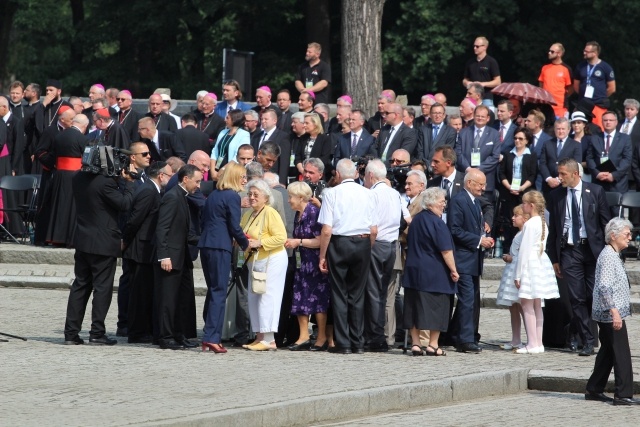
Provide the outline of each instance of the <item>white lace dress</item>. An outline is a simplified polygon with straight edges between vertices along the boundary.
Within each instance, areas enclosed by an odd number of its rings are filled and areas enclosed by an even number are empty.
[[[518,231],[513,240],[510,249],[510,254],[513,262],[505,264],[502,275],[497,294],[496,305],[509,306],[519,302],[518,290],[515,286],[514,279],[514,274],[518,257],[520,247],[522,240],[523,231]]]
[[[550,299],[559,298],[558,286],[555,274],[550,260],[547,254],[540,248],[545,248],[548,234],[548,227],[545,223],[544,239],[541,239],[542,233],[542,224],[543,218],[538,215],[529,219],[525,224],[522,233],[522,240],[520,246],[519,253],[514,275],[514,279],[520,279],[520,288],[518,294],[519,298],[534,299]]]

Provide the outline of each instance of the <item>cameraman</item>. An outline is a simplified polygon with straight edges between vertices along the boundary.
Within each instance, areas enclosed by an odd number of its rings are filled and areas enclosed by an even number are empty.
[[[92,321],[89,344],[114,345],[118,341],[107,336],[104,322],[111,303],[116,262],[117,257],[121,255],[121,237],[118,225],[119,212],[126,212],[131,208],[133,196],[133,179],[123,168],[120,178],[80,171],[73,177],[72,186],[77,213],[77,220],[74,238],[75,256],[75,279],[70,289],[65,326],[65,344],[70,345],[85,344],[79,335],[88,300],[93,290]],[[135,172],[133,165],[129,165],[129,171]]]
[[[304,181],[312,188],[312,197],[309,201],[318,208],[321,208],[322,192],[326,186],[326,182],[322,178],[324,174],[324,163],[318,158],[308,158],[303,163],[303,172]]]

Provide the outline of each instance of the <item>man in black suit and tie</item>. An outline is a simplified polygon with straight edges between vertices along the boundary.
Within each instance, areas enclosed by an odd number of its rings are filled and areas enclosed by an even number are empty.
[[[277,97],[277,105],[281,112],[281,116],[278,118],[277,127],[280,130],[290,134],[291,130],[292,117],[293,113],[290,109],[291,101],[291,96],[290,91],[286,89],[283,89],[278,92]]]
[[[163,112],[163,100],[161,94],[152,94],[149,98],[149,113],[145,114],[145,117],[151,118],[157,130],[162,131],[175,132],[177,129],[177,123],[171,116]]]
[[[604,131],[603,138],[596,136],[592,136],[590,149],[587,152],[587,166],[593,178],[593,182],[602,186],[605,191],[625,193],[629,190],[629,171],[631,167],[633,152],[633,148],[631,138],[627,134],[617,131],[618,120],[615,112],[608,111],[603,114],[602,119]],[[609,159],[616,170],[614,171],[602,170],[602,165]],[[619,205],[614,206],[610,206],[612,216],[617,216]]]
[[[178,157],[184,161],[187,159],[184,148],[181,141],[176,140],[174,133],[166,131],[157,130],[154,125],[153,118],[145,117],[139,120],[138,129],[141,138],[147,145],[151,154],[151,158],[152,162],[163,160],[165,161],[170,157],[174,156]],[[169,118],[174,122],[173,118]]]
[[[465,128],[460,131],[458,143],[457,141],[455,149],[457,157],[457,170],[466,174],[471,168],[478,168],[487,178],[485,195],[489,201],[493,202],[494,198],[495,182],[496,171],[498,166],[500,151],[499,135],[497,131],[487,125],[489,118],[489,108],[484,105],[478,105],[474,111],[474,125]]]
[[[148,167],[145,180],[140,184],[134,195],[132,206],[128,219],[123,231],[123,260],[127,260],[129,265],[129,294],[127,315],[128,321],[128,343],[150,343],[152,339],[153,287],[153,265],[156,260],[155,253],[155,232],[162,191],[173,174],[171,169],[164,161],[159,161]],[[139,150],[137,143],[133,150]]]
[[[289,173],[289,168],[291,160],[291,145],[288,133],[280,130],[276,127],[278,118],[276,112],[273,108],[268,108],[262,112],[261,123],[263,131],[260,140],[260,145],[266,141],[274,142],[280,149],[280,154],[276,162],[271,171],[279,175],[280,183],[286,186],[288,182],[287,178]],[[269,171],[266,167],[264,171]]]
[[[572,329],[579,334],[583,344],[580,356],[590,356],[594,351],[595,337],[590,326],[593,290],[595,279],[596,261],[605,244],[604,230],[611,217],[604,190],[600,186],[582,181],[579,174],[577,160],[570,158],[564,158],[558,162],[558,172],[562,187],[552,191],[549,196],[548,207],[550,222],[546,249],[557,276],[565,279],[573,316]]]
[[[431,106],[429,114],[429,122],[417,127],[417,144],[416,153],[414,157],[425,161],[426,164],[430,164],[436,148],[447,145],[451,147],[455,147],[456,139],[457,134],[455,130],[444,123],[446,112],[442,104],[436,103]]]
[[[76,205],[77,219],[74,237],[75,259],[74,271],[75,279],[71,287],[69,295],[64,333],[66,345],[85,344],[79,336],[88,300],[93,292],[92,319],[89,343],[99,345],[114,345],[118,341],[107,336],[104,322],[111,303],[117,256],[121,256],[121,236],[118,224],[119,213],[130,209],[133,198],[133,178],[123,170],[121,175],[122,179],[80,171],[73,178],[72,188]],[[134,170],[132,165],[129,170]]]
[[[402,120],[402,105],[395,103],[388,103],[384,105],[383,115],[386,124],[380,132],[377,139],[376,148],[378,154],[387,167],[390,166],[389,162],[390,156],[394,151],[400,148],[407,150],[409,153],[413,153],[417,144],[416,132],[404,124]]]
[[[193,263],[189,254],[188,244],[197,244],[199,237],[190,233],[190,220],[189,209],[186,196],[194,193],[199,187],[204,174],[194,165],[184,165],[178,173],[178,185],[165,193],[160,205],[156,229],[157,261],[155,265],[155,281],[158,288],[159,326],[159,348],[175,350],[198,346],[185,338],[182,329],[182,307],[185,303],[184,296],[190,294],[188,288],[193,286]]]
[[[349,116],[350,120],[349,125],[351,132],[347,133],[341,135],[335,148],[333,160],[335,166],[341,158],[348,158],[353,159],[356,157],[363,157],[367,155],[377,157],[375,138],[368,132],[364,129],[365,117],[362,110],[357,109],[352,111]]]
[[[565,158],[572,158],[578,162],[582,162],[582,153],[580,143],[568,137],[569,133],[569,121],[565,118],[558,118],[554,124],[554,130],[556,138],[547,141],[542,148],[539,166],[543,181],[542,186],[542,191],[546,199],[550,192],[561,185],[558,173],[558,165],[559,161]]]
[[[451,337],[455,344],[458,352],[480,353],[482,349],[477,343],[477,337],[474,332],[479,322],[479,278],[482,273],[484,257],[484,250],[492,247],[494,243],[493,238],[485,236],[485,221],[482,213],[480,201],[483,191],[487,184],[486,176],[480,170],[471,168],[464,178],[464,190],[460,192],[450,200],[448,209],[447,222],[455,244],[455,260],[457,268],[462,272],[458,282],[458,300],[454,315],[456,331]]]
[[[209,136],[205,133],[197,129],[197,120],[194,114],[188,113],[181,117],[181,122],[182,128],[176,131],[176,139],[181,142],[185,150],[185,157],[190,157],[193,152],[197,150],[201,150],[205,152],[211,152],[211,147],[209,143]]]
[[[544,114],[536,110],[531,110],[524,121],[524,125],[531,131],[534,140],[533,145],[533,150],[536,154],[538,165],[538,175],[536,179],[536,188],[538,191],[542,191],[542,185],[543,179],[540,170],[540,160],[542,152],[542,148],[546,142],[552,139],[547,133],[543,131],[545,120]]]
[[[514,106],[512,102],[508,100],[502,100],[497,105],[497,120],[494,124],[495,129],[498,131],[500,144],[501,144],[501,156],[508,154],[514,147],[514,133],[518,126],[512,119],[514,108]]]
[[[640,124],[638,124],[638,113],[640,109],[640,102],[635,99],[626,99],[624,103],[625,119],[623,123],[619,124],[618,129],[621,133],[629,135],[631,139],[633,150],[633,158],[631,170],[636,189],[640,188]]]

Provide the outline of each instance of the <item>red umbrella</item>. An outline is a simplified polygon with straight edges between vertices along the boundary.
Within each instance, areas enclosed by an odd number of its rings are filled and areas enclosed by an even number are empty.
[[[494,94],[507,98],[514,98],[526,103],[550,104],[553,105],[557,104],[552,95],[547,91],[539,87],[526,83],[514,82],[516,83],[503,83],[494,88],[491,92]]]

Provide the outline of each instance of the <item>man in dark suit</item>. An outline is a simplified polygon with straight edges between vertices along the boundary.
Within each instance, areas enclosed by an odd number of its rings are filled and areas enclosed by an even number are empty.
[[[117,257],[121,255],[121,237],[118,225],[118,214],[130,209],[133,197],[133,178],[122,170],[122,179],[79,171],[73,178],[73,193],[76,205],[77,217],[76,229],[74,237],[75,263],[74,269],[75,279],[70,290],[64,332],[66,345],[85,344],[79,336],[88,300],[93,292],[92,321],[89,344],[114,345],[117,341],[108,337],[104,323],[112,299],[114,278]]]
[[[128,149],[131,142],[126,132],[111,116],[107,108],[103,108],[96,111],[93,115],[96,128],[100,130],[99,140],[106,145],[116,148],[123,149]]]
[[[161,193],[172,174],[171,168],[164,161],[157,161],[146,170],[147,179],[142,182],[134,194],[131,211],[123,231],[123,260],[128,261],[130,293],[129,294],[127,315],[128,321],[128,343],[148,343],[152,342],[153,284],[153,265],[156,260],[155,231],[161,199]],[[137,145],[133,150],[138,150]]]
[[[290,91],[286,89],[283,89],[278,92],[277,97],[277,104],[282,114],[278,119],[277,126],[278,129],[285,132],[290,135],[291,129],[292,117],[293,113],[290,109],[291,101],[291,96]]]
[[[458,302],[456,306],[454,317],[456,321],[457,331],[453,338],[458,352],[466,352],[479,353],[483,349],[477,344],[474,331],[479,321],[479,278],[482,273],[484,256],[483,250],[491,248],[495,241],[490,237],[485,237],[485,221],[483,217],[479,200],[487,183],[486,177],[480,170],[472,168],[465,176],[464,191],[460,191],[457,195],[450,200],[447,218],[447,222],[455,244],[455,260],[457,268],[462,272],[458,282]]]
[[[632,164],[630,169],[629,184],[629,189],[634,189],[637,191],[640,187],[640,124],[638,124],[638,113],[640,109],[640,102],[635,99],[626,99],[624,102],[625,120],[617,126],[619,132],[629,135],[631,139],[632,149]],[[632,208],[629,211],[629,215],[628,219],[634,224],[640,224],[640,209]]]
[[[260,128],[259,116],[258,113],[253,110],[248,110],[244,112],[245,116],[245,123],[244,128],[250,135],[250,143],[254,150],[254,153],[257,153],[261,143],[262,132]]]
[[[276,127],[278,118],[276,112],[271,107],[263,111],[261,118],[261,123],[263,132],[260,138],[260,146],[266,141],[275,142],[280,148],[280,154],[272,171],[278,174],[282,185],[288,185],[287,179],[289,171],[291,151],[291,145],[288,133],[280,130]],[[266,167],[264,171],[269,171]]]
[[[593,291],[595,279],[596,261],[605,244],[604,230],[611,217],[604,190],[600,186],[580,180],[577,160],[570,158],[564,158],[558,162],[558,173],[563,187],[554,190],[550,193],[547,207],[549,211],[549,232],[546,249],[558,278],[565,279],[573,316],[572,329],[579,334],[583,344],[583,348],[579,355],[586,356],[593,354],[596,339],[590,327]]]
[[[210,150],[215,145],[218,135],[225,125],[224,119],[216,114],[214,111],[217,103],[217,96],[213,93],[208,93],[203,96],[200,105],[201,111],[196,111],[195,113],[197,121],[197,128],[208,135],[209,140]]]
[[[161,94],[154,94],[149,97],[149,113],[145,114],[145,117],[151,118],[157,130],[162,131],[175,132],[177,129],[177,123],[171,116],[163,112],[163,100]]]
[[[407,150],[410,153],[414,153],[417,143],[416,132],[404,124],[402,120],[402,105],[395,103],[387,103],[384,107],[384,116],[386,124],[380,132],[377,139],[376,146],[377,153],[380,155],[380,159],[385,162],[385,166],[390,167],[389,163],[390,155],[396,150],[400,148]]]
[[[24,123],[22,119],[11,111],[9,101],[4,97],[0,97],[0,118],[6,126],[6,139],[2,139],[2,142],[6,143],[7,151],[6,155],[9,155],[11,160],[11,170],[15,176],[24,173],[23,168],[23,153],[25,146],[25,142]]]
[[[116,98],[119,109],[116,118],[118,124],[122,127],[129,138],[130,142],[134,142],[139,141],[140,138],[138,132],[138,121],[142,118],[140,114],[132,109],[132,93],[128,90],[121,90],[118,94]]]
[[[174,133],[165,131],[160,131],[155,128],[153,120],[147,116],[139,120],[138,131],[142,139],[147,145],[151,154],[151,158],[152,162],[166,160],[170,157],[175,156],[186,162],[186,157],[185,150],[181,141],[176,140]],[[174,122],[173,118],[169,117]]]
[[[514,106],[512,102],[508,100],[502,100],[497,105],[497,120],[494,124],[494,128],[498,131],[500,144],[501,144],[501,155],[507,155],[515,146],[513,137],[518,126],[512,119],[514,108]]]
[[[185,150],[185,156],[188,158],[195,150],[201,150],[205,152],[211,152],[211,147],[209,143],[209,136],[205,133],[197,129],[197,120],[194,114],[188,113],[181,117],[182,128],[176,131],[176,139],[181,142]]]
[[[631,166],[633,154],[633,148],[630,136],[616,130],[618,122],[616,113],[608,111],[603,114],[602,119],[604,131],[604,137],[595,136],[591,138],[591,146],[587,153],[587,166],[593,178],[593,182],[602,186],[606,191],[625,193],[629,190],[629,171]],[[608,160],[615,166],[616,171],[607,171],[601,170],[601,165]],[[612,216],[617,216],[619,206],[610,206],[612,212]]]
[[[334,166],[341,158],[348,158],[363,157],[367,155],[377,157],[375,139],[363,127],[365,122],[364,117],[364,113],[360,110],[356,110],[351,111],[349,125],[351,132],[347,133],[341,135],[335,148],[333,158]]]
[[[484,175],[488,177],[486,185],[485,194],[488,200],[492,202],[494,199],[495,181],[494,177],[498,166],[500,150],[499,136],[496,130],[487,126],[489,118],[489,108],[483,105],[480,105],[475,108],[474,115],[474,125],[465,128],[460,131],[458,143],[457,141],[455,149],[457,157],[457,170],[463,173],[468,172],[470,168],[478,168]]]
[[[455,130],[444,123],[446,112],[443,105],[436,103],[431,106],[429,114],[429,122],[417,127],[417,145],[416,152],[414,157],[418,159],[424,160],[426,164],[430,164],[436,148],[447,145],[454,148],[457,134]]]
[[[550,192],[561,185],[558,173],[558,162],[565,158],[572,158],[578,162],[582,162],[582,153],[580,145],[578,142],[568,137],[569,131],[569,124],[567,118],[559,118],[554,124],[555,139],[547,140],[542,148],[539,163],[540,173],[542,176],[542,191],[546,199]]]
[[[182,308],[186,302],[185,295],[190,295],[188,287],[193,287],[193,263],[189,255],[188,244],[197,244],[199,237],[190,233],[190,216],[186,196],[194,193],[199,187],[204,174],[194,165],[184,165],[178,173],[178,185],[165,193],[160,205],[156,230],[157,260],[155,264],[155,284],[158,288],[159,304],[159,348],[176,350],[197,346],[184,337],[181,318],[184,314]]]

